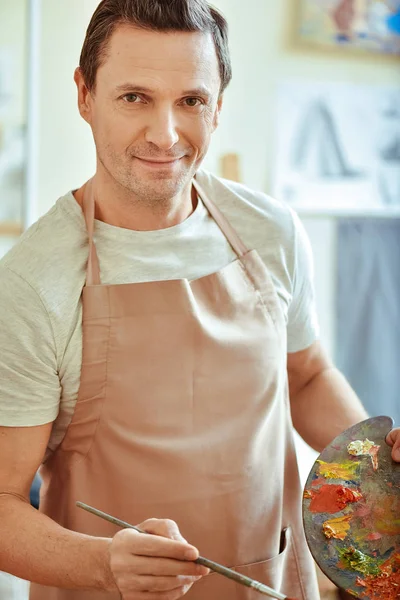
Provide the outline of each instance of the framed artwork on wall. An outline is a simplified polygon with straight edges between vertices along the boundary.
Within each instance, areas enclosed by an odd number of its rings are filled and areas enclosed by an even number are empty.
[[[390,56],[400,56],[400,0],[298,0],[295,33],[296,38],[300,43],[310,47],[340,50],[344,50],[360,54],[378,54]]]

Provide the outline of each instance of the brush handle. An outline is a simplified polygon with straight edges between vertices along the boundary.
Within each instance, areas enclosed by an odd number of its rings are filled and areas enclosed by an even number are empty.
[[[262,594],[276,599],[277,600],[289,600],[285,595],[257,581],[243,575],[235,571],[208,559],[204,558],[200,556],[197,560],[193,561],[197,564],[204,566],[217,573],[247,587],[254,589]],[[77,502],[76,506],[122,528],[129,529],[133,529],[142,534],[149,534],[139,528],[81,502]]]

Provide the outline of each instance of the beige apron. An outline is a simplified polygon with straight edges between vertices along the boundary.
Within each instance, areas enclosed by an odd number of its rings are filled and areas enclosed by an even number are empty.
[[[42,467],[43,484],[41,510],[66,528],[95,536],[113,536],[119,529],[75,507],[77,499],[135,525],[151,517],[175,519],[184,537],[197,547],[201,555],[238,570],[300,600],[319,599],[313,562],[306,546],[301,519],[301,493],[288,399],[286,329],[284,316],[269,273],[256,251],[248,251],[214,204],[194,181],[198,194],[237,254],[237,259],[219,272],[191,281],[179,280],[121,285],[101,285],[97,256],[93,240],[94,218],[94,195],[88,185],[84,210],[90,242],[87,282],[83,292],[83,359],[80,390],[74,416],[61,446]],[[185,598],[189,600],[257,600],[260,594],[212,573],[193,586]],[[116,593],[66,591],[32,585],[31,600],[91,600],[104,597],[113,600],[120,596]]]

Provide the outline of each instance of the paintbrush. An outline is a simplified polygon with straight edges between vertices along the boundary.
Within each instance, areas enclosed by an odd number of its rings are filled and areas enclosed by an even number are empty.
[[[197,560],[193,561],[197,564],[204,566],[217,573],[245,586],[253,589],[264,595],[274,598],[277,600],[294,600],[262,583],[245,576],[215,562],[200,556]],[[81,502],[77,502],[76,505],[81,508],[101,518],[122,528],[129,529],[133,529],[142,534],[149,534],[139,528],[96,509]]]

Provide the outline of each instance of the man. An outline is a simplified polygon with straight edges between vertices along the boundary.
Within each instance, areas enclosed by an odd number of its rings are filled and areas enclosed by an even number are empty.
[[[251,592],[193,563],[199,553],[238,570],[302,600],[318,598],[313,565],[306,547],[300,516],[301,494],[293,441],[293,424],[307,442],[320,451],[341,431],[367,416],[352,390],[326,357],[318,341],[309,248],[299,221],[286,206],[237,184],[221,180],[199,169],[221,112],[223,93],[231,77],[226,22],[205,0],[103,0],[92,18],[76,74],[80,113],[92,128],[98,156],[96,176],[80,189],[61,198],[52,210],[27,232],[1,264],[1,348],[0,511],[1,533],[0,569],[32,581],[32,600],[79,600],[105,598],[173,600],[187,594],[189,600],[249,599]],[[78,500],[142,527],[149,535],[119,529],[75,507]],[[28,504],[30,484],[40,464],[44,481],[40,513]]]

